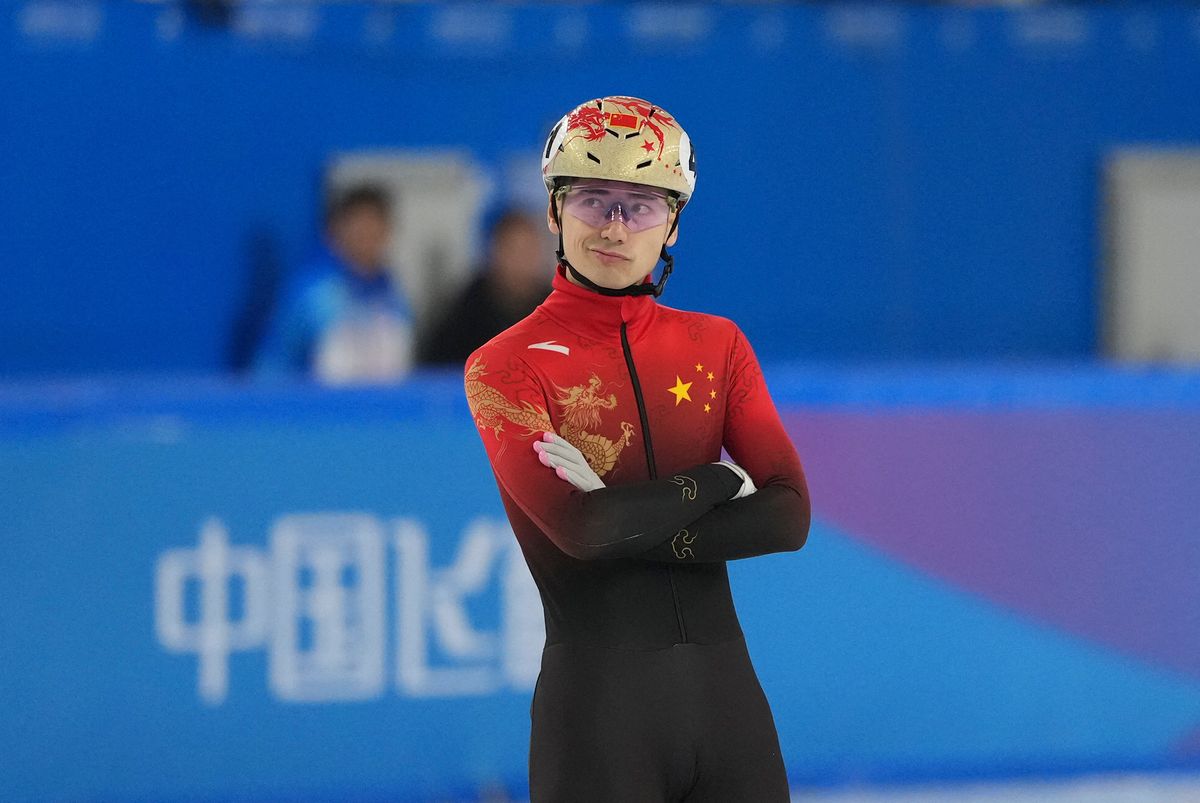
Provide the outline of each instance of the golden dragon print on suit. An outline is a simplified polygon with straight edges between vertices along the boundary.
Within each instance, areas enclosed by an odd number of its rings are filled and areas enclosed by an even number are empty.
[[[618,401],[613,393],[603,398],[600,378],[593,372],[587,384],[568,388],[554,387],[558,394],[553,401],[562,409],[563,419],[560,434],[581,452],[592,469],[599,476],[603,476],[614,467],[620,454],[629,443],[633,434],[633,425],[625,420],[619,424],[623,435],[616,441],[586,430],[596,430],[600,425],[600,410],[615,410]]]
[[[553,401],[562,409],[563,421],[558,433],[580,451],[598,477],[608,473],[615,465],[619,455],[632,438],[634,426],[626,421],[620,422],[622,436],[615,441],[593,432],[600,426],[600,409],[611,410],[618,404],[615,395],[601,396],[601,380],[594,373],[587,384],[568,388],[554,387],[558,394]],[[524,437],[546,431],[555,431],[546,409],[529,401],[514,403],[482,379],[488,372],[482,358],[477,358],[466,371],[464,384],[469,407],[479,429],[491,429],[498,439],[506,423],[522,427]]]
[[[506,422],[525,428],[525,436],[546,431],[554,431],[546,409],[527,401],[514,404],[480,378],[487,375],[486,366],[478,357],[468,369],[465,375],[465,390],[469,407],[479,429],[492,429],[498,439]]]

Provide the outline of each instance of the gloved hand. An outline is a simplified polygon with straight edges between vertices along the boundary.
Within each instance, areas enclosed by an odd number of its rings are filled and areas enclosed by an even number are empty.
[[[582,453],[565,439],[550,432],[544,432],[540,441],[534,441],[533,447],[543,465],[553,468],[559,478],[569,482],[579,490],[588,491],[604,488],[604,484],[588,464]]]
[[[742,481],[742,486],[732,499],[739,499],[749,495],[755,493],[757,489],[750,475],[741,467],[731,461],[723,460],[716,464],[727,467],[740,477]]]

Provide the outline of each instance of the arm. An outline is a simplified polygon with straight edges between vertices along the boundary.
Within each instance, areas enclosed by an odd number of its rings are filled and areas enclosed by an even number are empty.
[[[701,465],[669,477],[583,492],[545,467],[532,447],[546,431],[554,431],[547,410],[546,394],[530,368],[520,358],[484,347],[469,358],[464,383],[471,410],[499,485],[551,541],[566,554],[582,560],[630,557],[672,538],[678,530],[734,496],[741,488],[741,481],[730,469],[717,465]]]
[[[799,458],[779,418],[750,345],[741,332],[737,330],[730,360],[731,382],[724,424],[724,446],[736,463],[748,472],[759,489],[748,496],[717,506],[680,529],[670,540],[646,550],[640,557],[647,560],[672,563],[724,561],[778,552],[799,550],[804,544],[809,530],[811,511],[806,481]]]

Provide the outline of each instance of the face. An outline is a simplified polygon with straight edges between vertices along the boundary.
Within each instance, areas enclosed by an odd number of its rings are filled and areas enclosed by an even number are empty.
[[[381,272],[390,236],[390,224],[382,212],[373,206],[363,205],[346,210],[331,226],[330,233],[333,244],[339,254],[354,270],[362,275],[370,276]]]
[[[671,246],[677,241],[678,229],[667,235],[676,213],[667,206],[665,193],[640,185],[611,181],[588,180],[573,184],[560,203],[561,230],[565,255],[577,271],[601,287],[619,289],[641,282],[654,269],[663,245]],[[548,209],[548,225],[553,233],[559,234],[552,207]]]

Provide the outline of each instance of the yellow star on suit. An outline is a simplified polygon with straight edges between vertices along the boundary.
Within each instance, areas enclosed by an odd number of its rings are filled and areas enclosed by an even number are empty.
[[[692,382],[684,383],[677,374],[675,386],[667,389],[670,393],[674,394],[676,398],[675,403],[676,407],[683,400],[692,401],[689,394],[689,390],[693,383]]]

